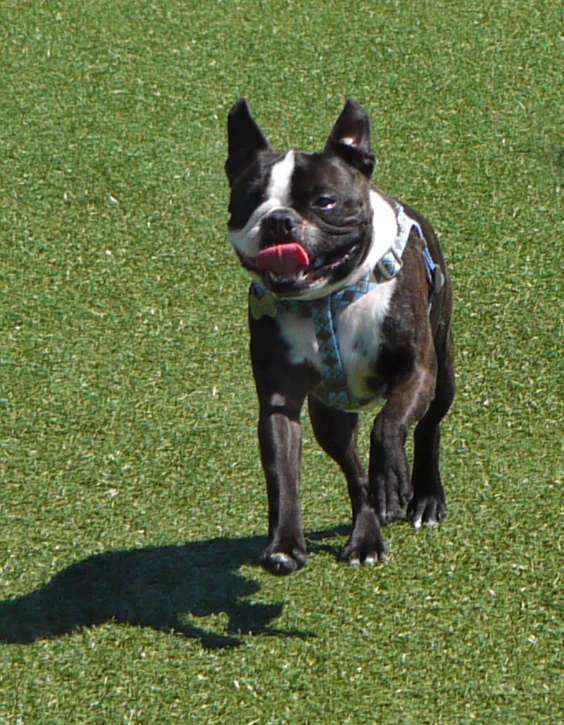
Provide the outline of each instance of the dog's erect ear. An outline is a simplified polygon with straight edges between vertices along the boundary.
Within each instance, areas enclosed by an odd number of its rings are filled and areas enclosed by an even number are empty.
[[[325,148],[326,152],[334,153],[356,168],[368,178],[372,175],[376,164],[375,157],[371,149],[370,119],[367,111],[347,97],[343,110],[330,134]]]
[[[248,165],[259,152],[270,148],[268,142],[252,116],[248,103],[245,98],[241,98],[233,106],[228,117],[228,158],[225,164],[225,171],[231,182],[243,168]]]

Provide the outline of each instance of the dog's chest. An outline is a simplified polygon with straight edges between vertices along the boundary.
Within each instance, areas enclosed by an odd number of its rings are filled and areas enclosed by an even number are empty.
[[[392,280],[380,285],[343,309],[336,315],[334,320],[340,355],[349,390],[355,398],[360,399],[374,394],[373,385],[382,337],[382,326],[389,309],[396,282]],[[296,365],[307,363],[311,365],[323,376],[326,363],[322,356],[313,318],[290,312],[282,312],[278,317],[282,337],[289,347],[288,353],[289,363]]]

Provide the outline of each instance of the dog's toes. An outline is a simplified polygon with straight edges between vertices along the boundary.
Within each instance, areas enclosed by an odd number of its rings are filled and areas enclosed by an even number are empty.
[[[385,561],[387,554],[386,544],[381,536],[376,541],[364,542],[349,542],[343,551],[340,557],[340,561],[353,567],[366,566],[373,566],[380,561]]]
[[[407,505],[412,496],[412,492],[411,485],[404,480],[404,478],[398,475],[394,475],[389,477],[379,479],[374,487],[377,492],[375,498],[375,506],[380,524],[385,525],[397,520],[405,517]]]
[[[372,552],[365,554],[353,550],[349,550],[347,546],[340,556],[340,561],[347,564],[353,568],[357,568],[361,566],[374,566],[376,563],[385,561],[387,553],[386,548],[377,552]]]
[[[379,508],[378,517],[381,524],[385,525],[402,518],[405,516],[405,507],[398,504],[394,504]]]
[[[408,517],[410,518],[415,529],[419,529],[423,526],[432,526],[442,522],[446,516],[446,505],[443,499],[433,496],[425,496],[415,498],[411,501],[408,507]]]
[[[274,575],[281,576],[286,576],[292,574],[305,566],[306,562],[306,557],[304,553],[298,550],[294,549],[291,554],[283,552],[265,552],[261,559],[261,565],[266,571]]]
[[[387,551],[386,546],[377,517],[372,509],[367,507],[358,513],[349,539],[340,557],[340,561],[355,567],[362,565],[372,566],[379,561],[383,561],[386,557]]]

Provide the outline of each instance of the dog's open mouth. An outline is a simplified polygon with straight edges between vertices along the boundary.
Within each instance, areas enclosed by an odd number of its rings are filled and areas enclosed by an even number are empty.
[[[312,260],[306,250],[298,242],[291,241],[266,248],[259,253],[256,258],[250,258],[238,252],[241,262],[246,269],[259,275],[265,286],[276,294],[285,295],[298,294],[319,286],[324,281],[331,276],[333,272],[353,259],[358,253],[360,244],[354,244],[346,249],[341,249],[318,256]]]

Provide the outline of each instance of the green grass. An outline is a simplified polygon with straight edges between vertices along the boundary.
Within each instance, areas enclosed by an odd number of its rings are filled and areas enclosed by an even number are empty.
[[[562,310],[564,138],[563,124],[564,9],[552,0],[461,4],[452,0],[415,3],[404,0],[353,3],[148,0],[76,3],[4,1],[0,7],[0,337],[0,723],[34,725],[61,723],[408,724],[563,723],[563,339]],[[256,401],[247,354],[245,280],[225,242],[227,187],[223,174],[226,112],[243,93],[275,146],[321,148],[347,93],[372,112],[378,184],[425,212],[439,230],[455,283],[458,399],[444,426],[443,469],[449,504],[449,519],[437,530],[416,532],[401,522],[387,528],[390,561],[371,570],[351,571],[336,562],[349,514],[344,481],[315,445],[307,423],[302,500],[311,553],[307,569],[288,580],[273,579],[256,567],[266,527],[266,500],[255,440]]]

